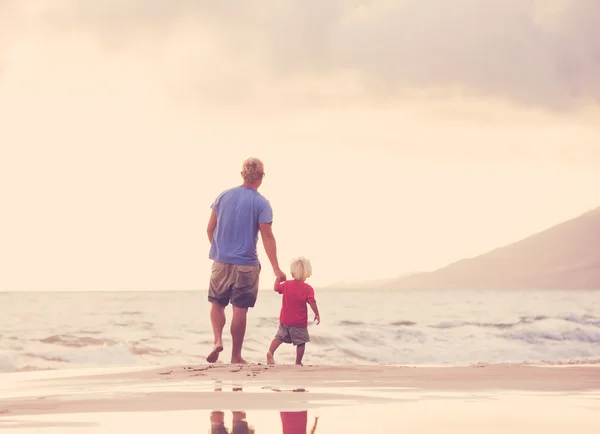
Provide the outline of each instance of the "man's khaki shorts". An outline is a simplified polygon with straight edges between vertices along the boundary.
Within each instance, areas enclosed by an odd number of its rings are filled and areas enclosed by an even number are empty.
[[[258,293],[259,276],[261,268],[261,265],[251,266],[228,264],[213,262],[209,287],[208,298],[209,302],[217,303],[223,306],[227,306],[230,301],[233,306],[240,308],[247,308],[254,307]]]
[[[277,332],[275,337],[279,340],[284,343],[290,343],[296,346],[305,344],[310,341],[309,333],[308,328],[304,327],[296,327],[280,324]]]

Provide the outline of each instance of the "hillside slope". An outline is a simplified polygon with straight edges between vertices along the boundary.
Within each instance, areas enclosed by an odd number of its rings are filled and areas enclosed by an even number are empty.
[[[515,243],[492,251],[474,258],[462,260],[435,271],[396,279],[379,286],[391,289],[588,289],[600,289],[600,208],[594,210]]]

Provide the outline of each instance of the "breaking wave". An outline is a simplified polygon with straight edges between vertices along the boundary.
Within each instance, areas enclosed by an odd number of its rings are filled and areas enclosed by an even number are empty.
[[[526,307],[504,294],[470,294],[467,300],[456,300],[457,295],[440,294],[440,298],[447,297],[446,303],[437,300],[433,303],[421,294],[354,292],[340,296],[338,291],[318,295],[323,324],[309,326],[310,339],[305,358],[307,364],[337,365],[356,364],[414,365],[466,365],[482,363],[561,364],[600,363],[600,318],[596,314],[600,309],[596,297],[578,299],[570,293],[542,295],[547,301],[541,305],[533,296]],[[171,365],[205,363],[205,357],[212,347],[212,333],[207,313],[198,311],[201,301],[196,294],[143,293],[139,295],[95,294],[49,295],[45,302],[31,303],[31,296],[7,295],[0,309],[0,372],[111,366],[152,365]],[[262,362],[268,346],[277,331],[280,298],[261,293],[261,304],[248,315],[248,331],[244,346],[244,357],[252,362]],[[65,319],[62,309],[66,303],[72,303],[67,297],[78,297],[78,305],[89,309]],[[277,354],[280,363],[294,363],[294,349],[283,345]],[[226,347],[231,346],[227,327],[224,334]],[[227,348],[222,359],[226,361]]]

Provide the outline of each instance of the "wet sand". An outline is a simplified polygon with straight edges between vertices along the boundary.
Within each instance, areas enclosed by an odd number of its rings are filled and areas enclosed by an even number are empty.
[[[407,429],[431,432],[540,432],[557,433],[577,426],[578,433],[596,432],[600,422],[600,368],[591,366],[546,367],[498,365],[465,367],[307,366],[204,365],[166,368],[36,372],[0,375],[0,429],[10,428],[12,432],[85,433],[109,433],[129,432],[133,429],[149,433],[175,429],[176,433],[207,432],[235,428],[235,432],[251,432],[253,426],[256,434],[309,432],[318,416],[317,433],[399,432]]]

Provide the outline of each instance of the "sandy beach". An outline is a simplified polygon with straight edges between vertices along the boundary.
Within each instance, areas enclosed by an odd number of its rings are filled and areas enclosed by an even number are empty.
[[[300,1],[0,0],[0,434],[599,434],[600,425],[600,0],[348,0]]]
[[[144,432],[225,432],[286,433],[309,432],[314,428],[316,433],[361,433],[379,431],[397,432],[408,429],[426,432],[562,432],[577,423],[579,433],[596,432],[600,419],[600,368],[592,366],[542,367],[537,366],[479,365],[464,367],[324,366],[270,366],[256,364],[244,366],[218,364],[156,368],[22,372],[0,376],[0,428],[19,433],[109,433],[130,432],[133,427]]]

